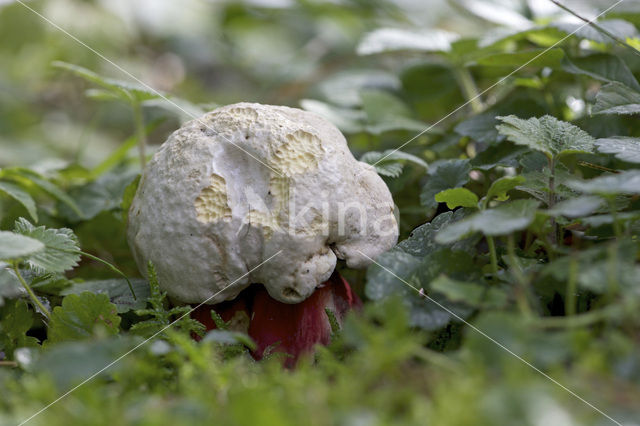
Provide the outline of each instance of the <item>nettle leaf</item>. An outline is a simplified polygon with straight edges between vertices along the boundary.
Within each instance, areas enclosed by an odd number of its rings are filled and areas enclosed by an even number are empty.
[[[118,313],[123,313],[128,311],[141,309],[146,307],[147,300],[150,295],[150,288],[146,280],[142,279],[131,279],[131,284],[135,292],[136,298],[134,298],[126,280],[122,279],[108,279],[104,280],[93,280],[75,283],[61,292],[60,295],[79,294],[87,291],[98,294],[106,294],[111,302],[116,305]]]
[[[37,239],[7,231],[0,231],[0,260],[17,260],[29,256],[44,250],[45,246],[42,242]]]
[[[518,158],[527,151],[526,147],[520,146],[514,146],[511,142],[504,141],[496,145],[491,145],[485,150],[477,154],[470,162],[471,168],[488,171],[498,166],[509,167],[518,167]]]
[[[414,155],[405,152],[394,150],[387,150],[383,152],[373,151],[365,153],[360,159],[360,161],[373,165],[378,173],[381,175],[397,178],[402,173],[405,161],[417,165],[425,169],[428,169],[428,165],[425,161]]]
[[[162,94],[158,91],[152,90],[141,84],[120,80],[104,77],[90,70],[80,66],[60,61],[54,61],[52,64],[54,67],[68,71],[78,76],[107,90],[120,99],[128,102],[135,101],[142,101],[161,97]]]
[[[412,30],[396,28],[380,28],[365,35],[357,47],[357,53],[360,55],[368,55],[386,52],[401,51],[446,52],[451,51],[451,43],[459,38],[457,34],[442,30],[435,29],[425,30]]]
[[[504,204],[494,209],[484,210],[474,214],[460,221],[446,227],[437,234],[436,241],[442,243],[450,243],[459,240],[476,232],[480,232],[487,236],[507,235],[513,232],[525,229],[533,222],[539,203],[534,200],[528,199],[526,200],[517,200],[507,204]]]
[[[116,305],[110,302],[106,294],[96,294],[89,292],[84,292],[80,294],[71,294],[62,299],[62,305],[54,308],[52,313],[48,331],[48,342],[53,343],[68,340],[82,340],[93,336],[94,330],[99,325],[107,334],[114,335],[118,333],[121,319],[118,315]]]
[[[610,195],[621,194],[636,195],[640,195],[640,170],[629,170],[616,174],[609,174],[600,176],[590,180],[571,180],[566,182],[566,185],[577,191],[586,193],[604,195]]]
[[[10,182],[0,181],[0,191],[11,197],[20,203],[26,209],[28,213],[36,223],[38,219],[36,204],[31,195],[19,186],[15,184]]]
[[[609,83],[614,82],[619,82],[624,84],[629,87],[640,90],[640,85],[633,74],[624,61],[617,56],[601,53],[597,53],[584,57],[574,58],[570,59],[566,56],[563,62],[563,70],[573,74],[580,74],[588,76],[595,79]]]
[[[478,198],[473,192],[465,188],[454,188],[439,192],[435,196],[435,200],[440,203],[444,201],[449,209],[453,209],[457,207],[464,207],[477,208]]]
[[[612,82],[602,87],[596,96],[596,102],[592,109],[593,114],[616,114],[627,115],[640,113],[640,92],[636,91],[629,87],[619,82]]]
[[[606,203],[601,197],[593,196],[583,196],[581,197],[573,198],[559,202],[551,209],[547,210],[545,213],[552,216],[564,216],[570,218],[574,218],[583,217],[591,214],[601,208]]]
[[[437,202],[435,199],[435,195],[443,190],[460,187],[466,184],[469,180],[469,173],[471,169],[468,160],[447,160],[432,166],[429,171],[427,182],[423,187],[420,196],[421,204],[429,208],[433,208],[437,207]]]
[[[493,182],[488,191],[486,196],[484,200],[485,207],[491,200],[495,198],[499,201],[505,201],[509,198],[507,194],[509,191],[524,183],[526,179],[522,176],[514,176],[512,177],[506,176],[500,178]]]
[[[36,227],[23,218],[19,218],[15,224],[15,232],[39,241],[44,245],[44,249],[31,254],[26,259],[27,263],[34,269],[50,272],[63,272],[76,266],[80,258],[78,242],[77,238],[71,230],[67,228],[53,229],[48,229],[43,226]]]
[[[468,211],[463,209],[459,209],[454,212],[450,211],[442,213],[433,218],[431,222],[426,223],[414,229],[411,233],[408,238],[400,242],[392,251],[399,250],[418,257],[423,257],[431,253],[446,247],[450,248],[455,251],[472,251],[478,240],[473,238],[446,245],[440,244],[435,241],[437,233],[444,227],[451,223],[454,223],[469,215]]]
[[[547,115],[539,118],[534,117],[526,120],[510,115],[511,116],[496,117],[504,123],[497,126],[499,132],[518,145],[524,145],[541,152],[551,158],[560,155],[572,153],[591,153],[594,149],[595,139],[590,135],[576,126]]]
[[[615,136],[613,137],[597,139],[596,144],[598,151],[602,153],[614,154],[616,158],[627,162],[636,163],[640,163],[640,138]]]

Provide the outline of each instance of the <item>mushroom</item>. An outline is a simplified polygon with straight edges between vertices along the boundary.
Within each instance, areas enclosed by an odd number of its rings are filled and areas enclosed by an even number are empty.
[[[346,282],[332,275],[338,258],[344,260],[349,268],[367,267],[370,259],[391,248],[397,242],[398,230],[391,193],[372,166],[356,160],[350,152],[345,139],[338,129],[320,115],[294,108],[247,103],[240,103],[219,108],[187,123],[168,138],[145,168],[129,212],[128,240],[138,267],[143,274],[149,261],[155,265],[160,286],[175,302],[214,305],[233,300],[252,283],[264,285],[264,291],[253,294],[250,329],[262,329],[262,325],[254,325],[253,321],[270,310],[267,303],[300,304],[299,310],[322,295],[312,296],[318,287],[327,287],[326,294],[352,294]],[[285,309],[281,320],[297,325],[292,312]],[[316,320],[328,322],[323,308],[323,317]]]

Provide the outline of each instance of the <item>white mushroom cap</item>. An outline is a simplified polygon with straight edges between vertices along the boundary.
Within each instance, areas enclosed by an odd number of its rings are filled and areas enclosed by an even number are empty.
[[[312,294],[315,288],[329,278],[336,265],[336,258],[345,259],[349,267],[360,268],[396,243],[398,231],[391,194],[372,166],[355,160],[339,130],[320,115],[293,108],[247,103],[240,103],[219,108],[187,123],[169,137],[146,167],[129,212],[128,239],[139,268],[144,273],[149,260],[156,266],[160,287],[172,298],[187,303],[202,303],[279,251],[276,256],[207,302],[213,304],[232,299],[251,283],[262,283],[273,298],[286,303],[299,303]]]

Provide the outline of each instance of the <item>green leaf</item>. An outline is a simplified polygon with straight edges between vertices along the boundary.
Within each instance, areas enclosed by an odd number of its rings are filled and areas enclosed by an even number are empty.
[[[564,56],[564,51],[558,47],[550,50],[540,49],[510,53],[496,53],[477,59],[476,62],[478,65],[492,67],[519,67],[528,62],[527,67],[545,67],[556,68],[560,67],[561,62]]]
[[[428,164],[423,160],[418,157],[408,153],[396,150],[387,150],[383,152],[371,151],[362,155],[360,161],[373,165],[378,173],[381,175],[393,177],[398,177],[402,172],[405,161],[417,165],[425,169],[428,169]]]
[[[508,297],[505,292],[495,287],[489,287],[476,283],[454,280],[444,275],[443,274],[430,283],[431,289],[444,295],[450,302],[461,302],[472,307],[495,308],[504,307],[508,301]]]
[[[447,160],[432,166],[429,171],[427,181],[423,187],[420,196],[421,204],[429,208],[433,208],[437,207],[437,203],[435,199],[435,195],[443,190],[460,187],[466,184],[469,180],[469,176],[470,168],[468,160]]]
[[[594,42],[608,44],[614,44],[617,42],[607,35],[590,25],[585,25],[580,22],[556,22],[551,25],[569,34],[573,34],[577,37],[594,41]],[[606,20],[598,21],[598,25],[610,33],[622,40],[636,37],[638,34],[637,30],[632,23],[619,19],[610,19]]]
[[[500,178],[493,182],[488,191],[484,201],[485,208],[491,200],[495,198],[499,201],[505,201],[509,198],[507,194],[509,191],[524,183],[526,179],[522,176],[514,176],[512,177],[506,176]]]
[[[39,241],[44,245],[44,249],[31,254],[26,259],[27,263],[34,269],[50,272],[63,272],[76,266],[80,258],[78,242],[77,238],[70,229],[66,228],[54,229],[48,229],[43,226],[36,227],[23,218],[19,218],[15,224],[15,232]]]
[[[44,250],[45,245],[37,239],[7,231],[0,231],[0,260],[17,260]]]
[[[600,176],[590,180],[569,180],[566,185],[575,190],[580,192],[593,194],[606,195],[624,194],[631,195],[636,195],[640,194],[640,170],[630,170],[616,174],[609,174]]]
[[[27,294],[26,291],[12,270],[8,269],[9,265],[0,261],[0,308],[4,305],[6,299],[14,299]]]
[[[471,168],[488,171],[498,166],[509,167],[518,167],[518,157],[527,151],[525,147],[519,146],[514,146],[511,142],[504,141],[496,145],[491,145],[485,150],[476,155],[470,162]]]
[[[141,84],[104,77],[90,70],[80,66],[60,61],[55,61],[51,64],[56,68],[62,69],[70,72],[109,91],[115,96],[120,99],[127,102],[138,102],[161,97],[163,93],[148,88]]]
[[[615,157],[623,161],[640,164],[640,138],[616,136],[613,137],[597,139],[595,143],[599,152],[603,153],[614,154]]]
[[[477,208],[478,198],[473,192],[465,188],[452,188],[440,192],[435,195],[435,200],[440,203],[445,202],[450,210],[458,207],[464,207]]]
[[[48,180],[38,173],[29,169],[17,167],[17,168],[6,169],[2,171],[5,177],[13,179],[22,182],[27,182],[32,184],[39,188],[50,196],[64,204],[72,210],[79,216],[81,216],[82,212],[72,199],[56,185]]]
[[[450,243],[459,240],[476,232],[480,232],[487,236],[507,235],[513,232],[525,229],[532,223],[535,217],[536,210],[539,204],[537,201],[528,199],[526,200],[517,200],[507,204],[504,204],[494,209],[484,210],[474,214],[460,221],[450,225],[439,232],[436,237],[436,241],[442,243]]]
[[[624,61],[617,56],[602,53],[598,53],[583,57],[574,58],[570,59],[566,56],[563,62],[563,67],[564,71],[574,74],[582,74],[607,83],[618,82],[640,91],[640,85],[631,71]]]
[[[372,134],[379,134],[390,131],[399,130],[406,130],[418,132],[422,131],[429,127],[426,123],[411,119],[411,111],[404,102],[392,94],[382,90],[372,89],[365,89],[360,92],[362,107],[367,119],[366,131]]]
[[[640,92],[636,91],[621,83],[613,82],[602,87],[596,96],[596,102],[591,111],[595,114],[616,114],[627,115],[640,113]]]
[[[114,335],[118,333],[121,319],[117,314],[117,308],[105,294],[96,294],[89,292],[84,292],[80,294],[70,294],[62,299],[62,305],[54,308],[52,313],[48,331],[48,342],[53,343],[69,340],[83,340],[93,336],[95,328],[99,326],[106,334]]]
[[[310,99],[301,99],[300,104],[303,109],[317,114],[324,117],[346,134],[356,133],[364,131],[364,124],[366,120],[366,115],[363,111],[354,109],[335,106],[321,101]]]
[[[576,126],[547,115],[539,118],[532,118],[525,120],[511,115],[497,118],[504,123],[497,126],[499,132],[504,135],[511,141],[519,145],[527,146],[535,150],[542,152],[550,158],[569,153],[593,153],[595,141],[593,137]]]
[[[465,209],[459,209],[454,212],[450,211],[439,214],[429,222],[422,225],[413,230],[407,239],[400,242],[392,251],[399,250],[418,257],[423,257],[444,247],[448,247],[455,251],[472,251],[478,240],[472,239],[462,241],[447,245],[436,243],[435,238],[438,232],[449,224],[454,223],[462,219],[469,214]]]
[[[132,169],[127,169],[123,170],[118,168],[104,174],[94,181],[84,186],[72,190],[68,193],[73,199],[82,212],[82,216],[78,216],[72,211],[65,209],[61,209],[61,215],[70,221],[75,222],[81,220],[88,220],[94,218],[103,211],[111,211],[120,208],[124,192],[127,187],[137,173]]]
[[[39,340],[34,337],[25,335],[33,325],[34,319],[33,311],[29,310],[28,304],[22,300],[12,300],[0,309],[0,349],[11,359],[13,359],[13,353],[16,348],[22,347],[37,346]]]
[[[111,302],[116,305],[118,313],[123,313],[128,311],[141,309],[146,307],[147,300],[150,295],[150,289],[146,280],[142,279],[131,279],[132,286],[137,297],[134,298],[126,280],[122,279],[107,279],[105,280],[93,280],[75,283],[70,287],[65,289],[60,293],[61,295],[78,294],[88,291],[97,294],[106,294]]]
[[[0,192],[3,192],[17,201],[22,204],[29,214],[36,223],[38,220],[37,210],[35,202],[29,193],[24,190],[19,186],[15,184],[8,182],[0,181]]]
[[[583,196],[558,202],[553,208],[546,211],[545,213],[552,216],[564,216],[570,218],[584,217],[591,214],[603,206],[605,202],[601,197],[593,196]]]
[[[458,39],[458,35],[447,31],[434,29],[426,30],[412,30],[396,28],[380,28],[365,35],[356,48],[359,55],[368,55],[386,52],[401,51],[444,52],[451,50],[451,43]]]

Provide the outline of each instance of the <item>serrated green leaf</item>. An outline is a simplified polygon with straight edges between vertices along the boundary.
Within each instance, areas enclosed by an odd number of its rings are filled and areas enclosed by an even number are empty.
[[[615,114],[628,115],[640,113],[640,92],[636,91],[621,83],[617,82],[612,82],[602,87],[596,96],[596,102],[591,111],[595,114]]]
[[[619,173],[603,175],[590,180],[569,180],[566,185],[575,190],[580,192],[592,194],[609,195],[621,194],[634,195],[640,194],[640,170],[631,170]]]
[[[474,214],[460,221],[446,227],[439,232],[436,237],[436,242],[447,243],[452,243],[476,232],[480,232],[487,236],[507,235],[513,232],[525,229],[532,223],[539,203],[533,200],[528,199],[526,200],[517,200],[507,204],[504,204],[494,209],[484,210]]]
[[[401,51],[446,52],[451,49],[451,43],[460,37],[456,34],[446,31],[434,29],[426,30],[411,30],[396,28],[380,28],[365,35],[357,47],[357,53],[360,55],[368,55],[386,52]]]
[[[435,200],[440,203],[445,202],[450,210],[458,207],[464,207],[477,208],[478,198],[473,192],[465,188],[452,188],[440,192],[435,195]]]
[[[448,160],[440,163],[430,169],[428,175],[427,182],[423,187],[420,196],[421,205],[431,208],[437,207],[437,203],[435,199],[435,195],[443,190],[460,187],[466,184],[469,180],[469,173],[471,169],[467,160]]]
[[[640,138],[616,136],[613,137],[597,139],[595,143],[599,152],[603,153],[614,154],[615,157],[623,161],[634,163],[640,163]]]
[[[37,270],[52,272],[63,272],[76,266],[80,258],[78,242],[77,238],[70,229],[66,228],[54,229],[48,229],[43,226],[36,227],[23,218],[19,218],[15,224],[15,232],[39,241],[44,245],[44,249],[31,254],[25,259],[29,265]]]
[[[506,176],[500,178],[493,182],[488,191],[484,201],[485,207],[491,200],[495,198],[500,201],[506,201],[508,197],[507,193],[518,186],[523,184],[526,180],[524,176],[514,176],[512,177]]]
[[[84,292],[80,294],[72,294],[65,297],[62,301],[62,305],[53,309],[48,331],[48,342],[53,343],[69,340],[83,340],[92,337],[97,326],[101,327],[107,334],[114,335],[118,333],[121,319],[117,314],[117,307],[109,299],[106,294],[96,294],[89,292]]]
[[[572,58],[565,57],[563,64],[563,69],[569,73],[586,75],[592,78],[609,83],[614,82],[618,82],[640,91],[640,85],[631,71],[624,61],[617,56],[599,53],[584,57]]]
[[[0,260],[14,260],[21,259],[39,252],[45,249],[45,245],[37,239],[12,232],[6,231],[0,231]]]
[[[498,131],[511,141],[519,145],[524,145],[541,152],[550,157],[571,153],[588,153],[593,152],[595,140],[593,137],[576,126],[547,115],[539,118],[521,119],[515,116],[496,117],[503,123],[497,126]]]
[[[17,201],[24,206],[28,213],[36,223],[38,219],[36,204],[31,195],[19,186],[15,184],[10,182],[0,181],[0,192],[3,192]]]

